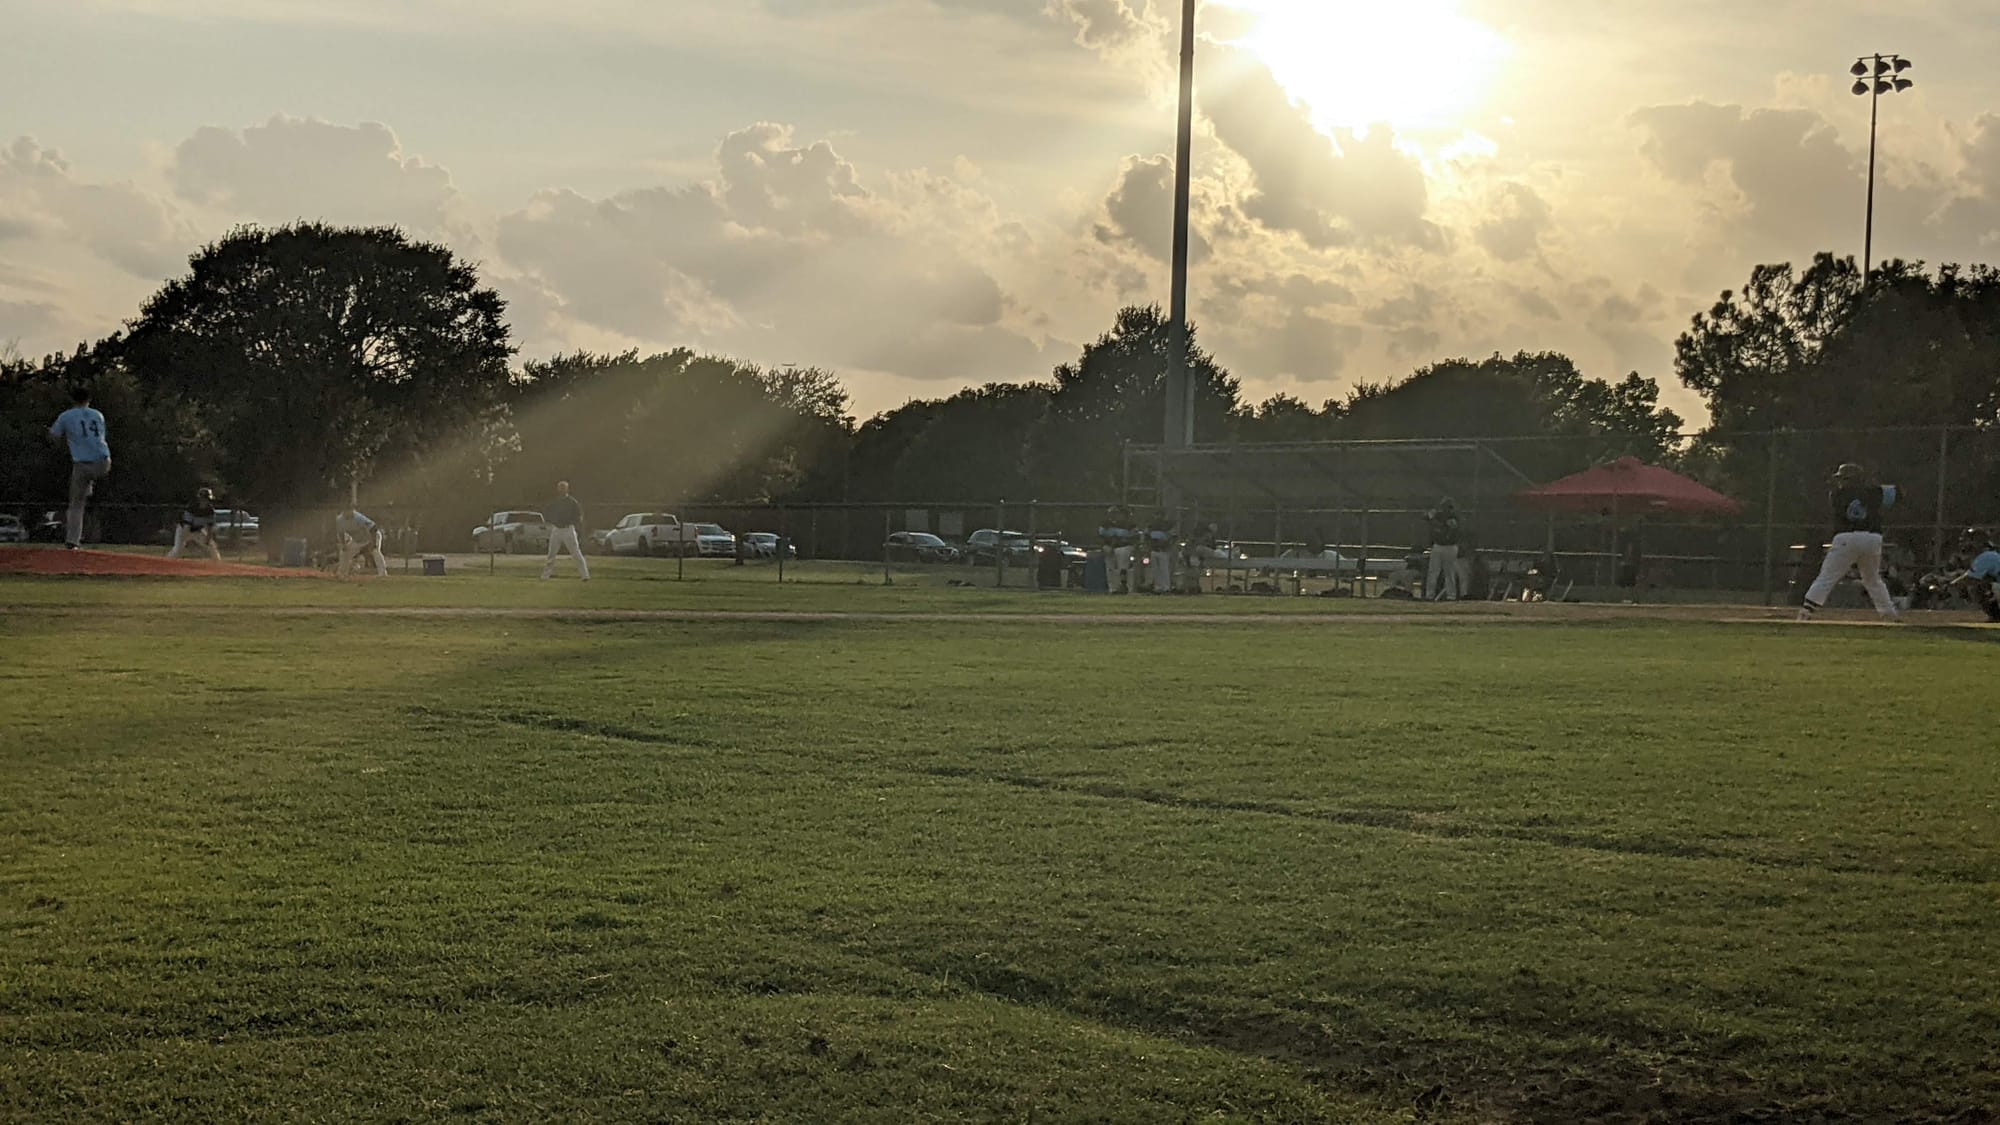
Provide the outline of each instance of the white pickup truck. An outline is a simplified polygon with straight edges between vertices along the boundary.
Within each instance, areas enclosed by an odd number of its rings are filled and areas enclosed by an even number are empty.
[[[666,555],[695,553],[697,537],[696,525],[683,523],[674,514],[659,512],[644,512],[625,515],[604,535],[602,549],[610,554]]]
[[[486,523],[472,531],[473,551],[483,553],[514,553],[518,551],[546,551],[552,530],[540,512],[515,510],[495,512]]]

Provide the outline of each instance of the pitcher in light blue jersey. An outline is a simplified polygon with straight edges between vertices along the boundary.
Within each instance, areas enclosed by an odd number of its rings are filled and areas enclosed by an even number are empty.
[[[59,446],[66,444],[71,457],[71,468],[65,542],[68,549],[77,549],[82,543],[86,505],[97,483],[107,476],[111,467],[111,456],[104,416],[91,406],[91,391],[80,387],[72,393],[73,406],[59,415],[48,431],[49,441]]]

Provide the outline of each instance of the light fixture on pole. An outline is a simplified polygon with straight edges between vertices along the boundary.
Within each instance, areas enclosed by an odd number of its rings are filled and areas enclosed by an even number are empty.
[[[1850,91],[1857,96],[1868,96],[1871,100],[1870,139],[1864,250],[1864,286],[1872,275],[1872,235],[1876,150],[1876,129],[1879,112],[1879,99],[1882,95],[1907,91],[1915,83],[1904,75],[1914,64],[1897,54],[1877,54],[1858,58],[1849,71],[1856,79]]]
[[[1190,192],[1196,12],[1196,0],[1183,0],[1180,78],[1171,281],[1169,362],[1165,388],[1165,445],[1173,449],[1193,444],[1194,389],[1188,362],[1187,298],[1190,233]]]

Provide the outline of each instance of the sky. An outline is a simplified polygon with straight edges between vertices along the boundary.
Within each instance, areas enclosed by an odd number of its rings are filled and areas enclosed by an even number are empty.
[[[200,248],[242,224],[393,224],[468,258],[505,298],[521,356],[686,346],[768,365],[818,365],[841,373],[862,416],[989,381],[1039,379],[1109,327],[1119,306],[1167,301],[1178,2],[1159,0],[0,0],[0,345],[33,357],[114,332]],[[1672,377],[1673,337],[1756,264],[1861,252],[1870,100],[1849,93],[1857,55],[1900,52],[1915,87],[1881,99],[1875,258],[1994,262],[2000,225],[2000,30],[1988,0],[1396,0],[1208,0],[1199,11],[1191,312],[1202,342],[1256,400],[1281,391],[1315,403],[1446,358],[1558,349],[1596,378],[1648,375],[1691,418],[1700,408]]]

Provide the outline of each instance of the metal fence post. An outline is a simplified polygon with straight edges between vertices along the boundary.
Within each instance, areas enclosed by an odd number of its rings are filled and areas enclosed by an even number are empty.
[[[1777,467],[1777,430],[1767,431],[1767,484],[1765,510],[1764,562],[1763,586],[1764,603],[1767,607],[1772,604],[1775,591],[1775,537],[1774,532]]]
[[[1941,561],[1944,555],[1946,512],[1946,498],[1948,487],[1947,460],[1950,425],[1940,425],[1938,440],[1937,492],[1934,531],[1933,561]]]
[[[777,576],[780,583],[784,581],[784,571],[785,557],[788,551],[787,510],[785,506],[781,504],[778,509],[778,539],[776,544]]]
[[[998,535],[995,546],[996,588],[1004,588],[1006,584],[1007,524],[1006,515],[1006,502],[1003,497],[997,504],[997,520],[995,529]]]

